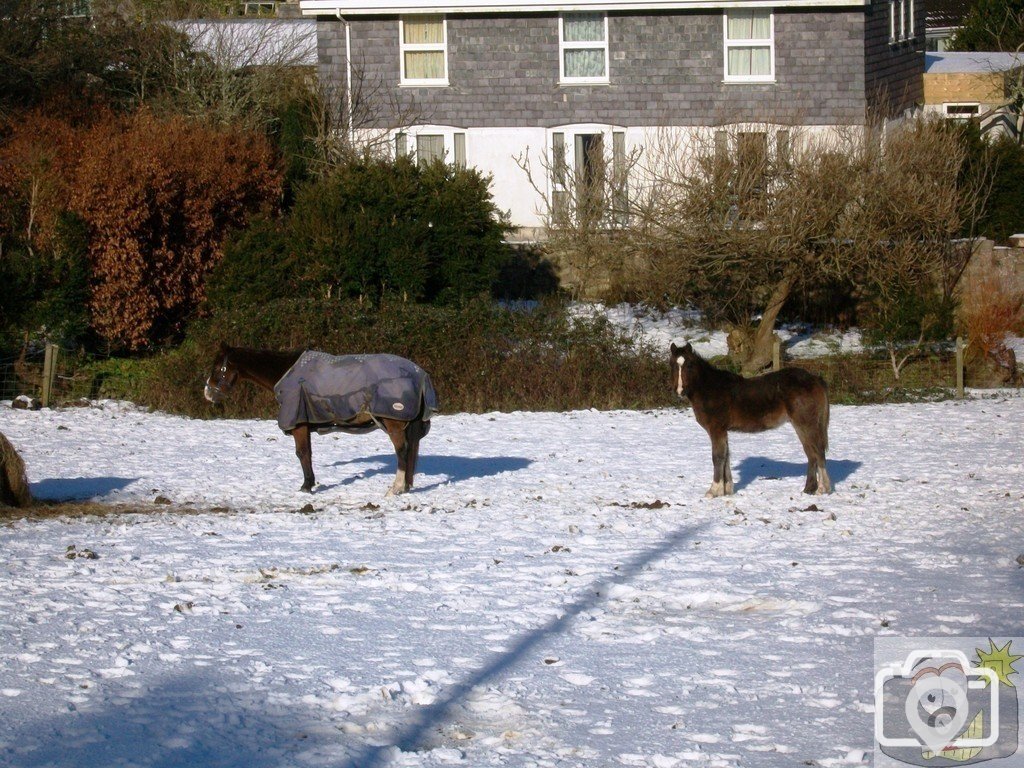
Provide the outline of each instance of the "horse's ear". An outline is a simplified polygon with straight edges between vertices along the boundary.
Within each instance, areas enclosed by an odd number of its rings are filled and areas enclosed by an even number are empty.
[[[691,343],[687,342],[683,348],[680,351],[683,356],[688,358],[694,355],[694,351],[692,347]]]
[[[670,354],[672,358],[676,358],[680,354],[680,350],[673,341],[670,346]]]

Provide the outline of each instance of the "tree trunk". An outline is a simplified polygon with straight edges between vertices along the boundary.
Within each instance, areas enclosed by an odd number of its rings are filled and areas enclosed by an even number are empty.
[[[773,356],[773,345],[776,337],[775,330],[776,320],[790,293],[795,281],[795,276],[788,272],[776,285],[753,335],[742,341],[730,339],[730,350],[736,360],[740,363],[742,372],[746,375],[753,375],[761,372],[772,364]]]

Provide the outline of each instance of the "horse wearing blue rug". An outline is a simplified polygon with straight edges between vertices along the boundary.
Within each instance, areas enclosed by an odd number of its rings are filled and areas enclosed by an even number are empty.
[[[396,477],[387,495],[400,494],[412,488],[420,441],[429,431],[431,417],[438,407],[436,394],[428,374],[416,364],[404,358],[386,354],[336,356],[314,351],[296,352],[278,352],[231,347],[221,344],[205,386],[204,396],[213,403],[221,401],[239,380],[247,380],[273,392],[279,405],[278,426],[287,434],[292,434],[304,477],[302,491],[311,492],[316,482],[312,467],[311,433],[343,432],[363,434],[379,429],[386,431],[394,446],[398,462]]]

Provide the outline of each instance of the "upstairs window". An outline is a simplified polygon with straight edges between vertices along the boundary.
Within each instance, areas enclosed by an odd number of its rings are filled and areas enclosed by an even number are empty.
[[[608,37],[607,16],[602,13],[566,13],[559,17],[560,37],[560,82],[566,84],[605,84],[609,82],[608,73]]]
[[[890,16],[890,45],[914,40],[914,0],[889,0]]]
[[[772,11],[765,9],[751,9],[749,10],[730,10],[725,13],[725,81],[730,82],[774,82],[774,17]]]
[[[414,85],[443,86],[448,84],[446,41],[446,19],[439,15],[408,16],[400,19],[400,41],[401,85]]]

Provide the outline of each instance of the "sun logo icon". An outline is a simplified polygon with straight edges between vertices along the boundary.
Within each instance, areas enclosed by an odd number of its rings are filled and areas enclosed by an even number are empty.
[[[998,677],[1000,683],[1014,688],[1014,683],[1010,681],[1010,676],[1019,672],[1011,665],[1016,661],[1024,657],[1024,655],[1018,655],[1012,654],[1010,649],[1012,641],[1008,640],[1004,646],[1000,648],[989,638],[990,647],[988,651],[980,649],[975,649],[978,659],[977,667],[984,667],[993,671]]]

